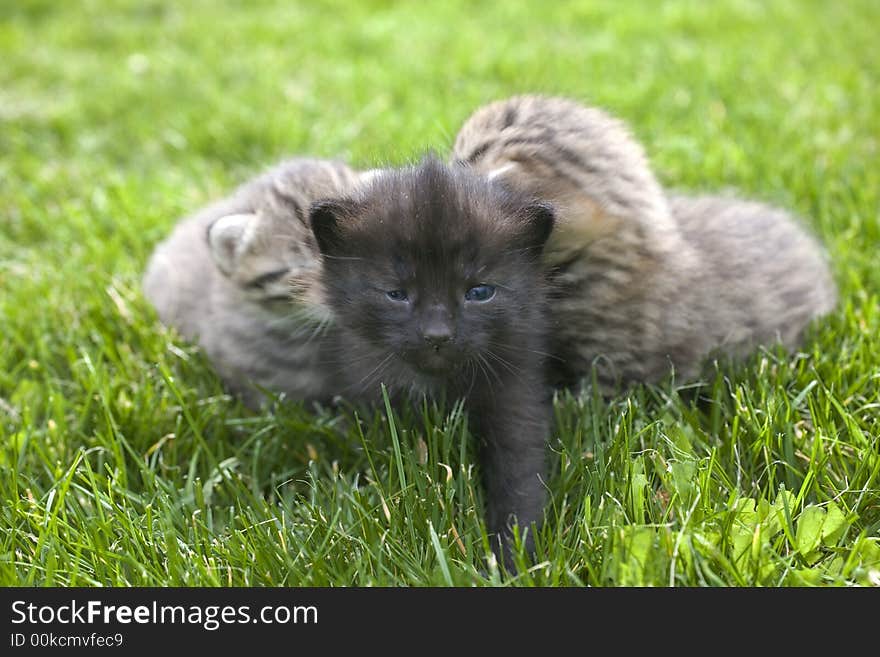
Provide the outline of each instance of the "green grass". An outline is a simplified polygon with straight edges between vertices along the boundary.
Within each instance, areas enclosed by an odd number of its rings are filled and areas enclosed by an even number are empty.
[[[18,1],[0,6],[0,585],[105,585],[843,585],[880,583],[880,215],[878,148],[880,117],[880,6],[872,0],[835,3],[790,1],[505,3],[286,2]],[[286,404],[263,414],[252,414],[227,396],[199,350],[162,327],[139,291],[139,278],[152,247],[179,219],[286,154],[340,156],[359,166],[405,161],[432,147],[445,153],[461,121],[482,102],[527,90],[565,94],[606,108],[631,123],[665,185],[684,190],[738,189],[741,194],[783,205],[804,216],[829,247],[842,296],[838,311],[815,327],[799,353],[764,350],[742,365],[720,364],[699,391],[675,380],[606,399],[560,396],[550,455],[548,522],[538,537],[538,563],[510,577],[487,565],[475,455],[461,415],[427,405],[395,419],[381,411],[334,411]]]

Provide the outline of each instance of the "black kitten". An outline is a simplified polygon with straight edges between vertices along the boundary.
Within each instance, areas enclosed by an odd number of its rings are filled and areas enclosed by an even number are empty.
[[[488,528],[500,541],[492,541],[497,550],[510,536],[513,519],[524,529],[541,520],[544,499],[543,474],[551,414],[551,392],[545,381],[543,357],[547,330],[544,281],[539,254],[553,227],[552,209],[494,185],[466,170],[451,168],[430,157],[417,166],[383,173],[355,200],[318,202],[311,209],[311,225],[323,257],[323,282],[337,323],[328,345],[347,362],[338,372],[346,397],[375,399],[383,382],[396,398],[417,394],[465,400],[470,425],[481,441]],[[526,543],[533,549],[531,530]]]

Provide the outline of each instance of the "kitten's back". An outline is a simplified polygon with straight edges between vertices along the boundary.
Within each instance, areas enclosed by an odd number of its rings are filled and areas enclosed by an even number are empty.
[[[566,99],[525,96],[497,102],[477,110],[465,123],[455,142],[453,158],[486,174],[558,205],[559,230],[551,237],[545,259],[557,285],[557,299],[554,304],[556,351],[566,362],[561,375],[567,381],[586,375],[595,367],[601,383],[611,386],[618,381],[653,381],[665,376],[673,368],[684,379],[698,375],[703,358],[715,349],[736,357],[746,354],[757,345],[780,340],[788,347],[794,346],[807,323],[834,307],[836,289],[820,247],[799,222],[783,211],[760,204],[716,197],[668,197],[655,178],[640,145],[631,137],[623,124],[600,111]]]
[[[636,230],[646,235],[646,242],[652,250],[676,250],[677,236],[664,194],[649,165],[642,147],[631,135],[625,124],[597,108],[585,106],[566,98],[525,95],[491,103],[477,110],[464,124],[456,137],[452,156],[454,160],[539,198],[551,201],[557,209],[558,223],[545,251],[545,261],[552,265],[567,260],[585,244],[610,235],[621,235]]]
[[[803,330],[809,322],[832,311],[838,301],[836,288],[823,247],[799,220],[783,210],[758,202],[723,196],[699,196],[671,195],[670,205],[686,240],[700,252],[704,268],[701,286],[706,291],[704,303],[706,312],[716,314],[712,326],[729,327],[730,331],[715,338],[729,354],[746,355],[755,344],[768,344],[778,341],[788,348],[797,347]]]

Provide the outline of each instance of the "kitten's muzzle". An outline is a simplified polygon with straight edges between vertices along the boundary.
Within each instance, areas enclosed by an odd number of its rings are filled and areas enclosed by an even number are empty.
[[[433,348],[435,351],[439,351],[443,346],[452,341],[454,336],[451,331],[449,332],[423,333],[423,338],[429,347]]]
[[[454,330],[450,322],[445,318],[441,317],[437,317],[429,321],[424,323],[421,329],[423,339],[428,346],[438,351],[445,345],[453,341],[454,337]]]

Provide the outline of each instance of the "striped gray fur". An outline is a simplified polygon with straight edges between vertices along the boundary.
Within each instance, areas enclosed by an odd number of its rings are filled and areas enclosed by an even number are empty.
[[[157,311],[162,322],[177,329],[186,338],[198,342],[229,389],[254,408],[265,400],[254,384],[296,399],[324,399],[334,394],[320,366],[315,342],[329,321],[329,313],[323,304],[319,277],[320,259],[308,221],[308,208],[315,200],[350,195],[365,175],[357,173],[341,162],[302,158],[287,160],[238,188],[232,195],[180,221],[169,237],[155,248],[143,280],[145,295]]]
[[[600,384],[610,388],[621,382],[656,381],[673,370],[686,380],[698,376],[703,362],[712,352],[741,358],[759,346],[779,342],[789,348],[796,347],[808,322],[834,309],[837,292],[821,247],[789,213],[763,204],[731,198],[669,195],[659,184],[642,149],[621,122],[600,111],[563,98],[520,96],[481,107],[465,122],[455,140],[452,159],[556,206],[557,225],[544,250],[544,260],[556,284],[556,302],[552,305],[557,375],[565,384],[590,375],[593,365]]]

